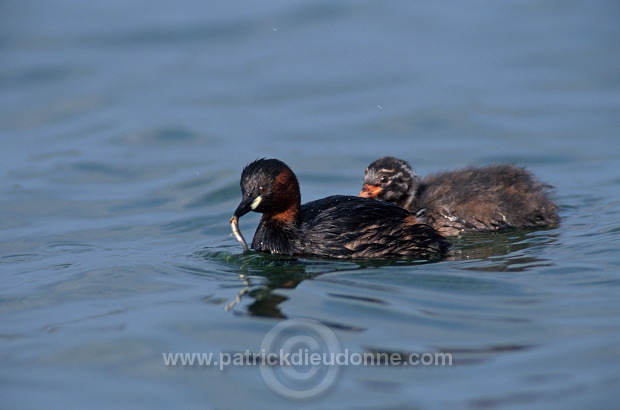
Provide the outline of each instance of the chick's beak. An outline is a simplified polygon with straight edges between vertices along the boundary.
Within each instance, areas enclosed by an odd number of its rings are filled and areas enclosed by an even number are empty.
[[[362,189],[359,194],[360,197],[367,198],[373,198],[377,196],[378,196],[382,189],[382,187],[378,185],[376,185],[364,184]]]

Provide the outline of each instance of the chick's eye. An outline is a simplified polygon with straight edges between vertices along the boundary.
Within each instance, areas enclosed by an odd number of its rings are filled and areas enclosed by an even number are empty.
[[[263,193],[265,189],[264,186],[259,186],[259,188],[258,188],[260,193]]]
[[[388,182],[389,179],[388,176],[384,175],[382,177],[381,175],[380,181],[381,183],[385,183]]]

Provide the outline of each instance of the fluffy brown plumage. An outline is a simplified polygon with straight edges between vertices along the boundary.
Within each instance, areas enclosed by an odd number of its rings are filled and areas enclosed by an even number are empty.
[[[526,169],[509,164],[503,164],[480,167],[469,167],[464,169],[439,173],[420,179],[408,162],[392,157],[382,157],[371,164],[365,171],[363,188],[359,196],[382,200],[395,203],[413,212],[417,212],[420,220],[432,226],[443,236],[454,236],[466,231],[492,231],[509,228],[518,228],[550,226],[559,224],[558,208],[548,197],[548,192],[551,187],[540,182]]]

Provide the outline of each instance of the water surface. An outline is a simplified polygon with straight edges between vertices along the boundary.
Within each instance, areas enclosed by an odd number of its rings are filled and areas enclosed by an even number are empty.
[[[0,107],[0,276],[0,395],[6,408],[127,408],[254,408],[302,406],[321,408],[615,408],[620,398],[620,276],[620,178],[618,174],[620,115],[620,8],[609,1],[429,3],[409,2],[191,2],[115,1],[98,4],[66,0],[53,2],[5,1],[0,7]],[[380,263],[354,261],[282,260],[255,253],[243,255],[227,223],[240,198],[238,179],[243,165],[261,156],[284,159],[299,176],[303,200],[359,192],[364,167],[386,153],[407,159],[423,174],[475,164],[514,161],[555,186],[554,199],[560,204],[562,224],[555,229],[518,231],[456,238],[453,253],[444,261]],[[268,332],[285,319],[313,318],[334,331],[342,348],[354,352],[451,352],[453,366],[350,366],[343,368],[330,390],[312,400],[292,401],[268,389],[257,367],[165,366],[161,353],[257,351]],[[259,218],[254,213],[240,220],[243,233],[250,238]]]

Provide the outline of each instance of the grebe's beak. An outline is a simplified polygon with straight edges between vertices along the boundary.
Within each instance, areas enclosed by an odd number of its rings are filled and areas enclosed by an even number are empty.
[[[378,196],[382,189],[382,187],[378,185],[374,185],[364,184],[363,187],[358,196],[360,197],[367,198],[374,198]]]
[[[257,207],[260,202],[262,198],[259,196],[255,198],[251,196],[246,196],[244,195],[241,201],[235,211],[233,215],[238,218],[239,218],[253,210]]]

